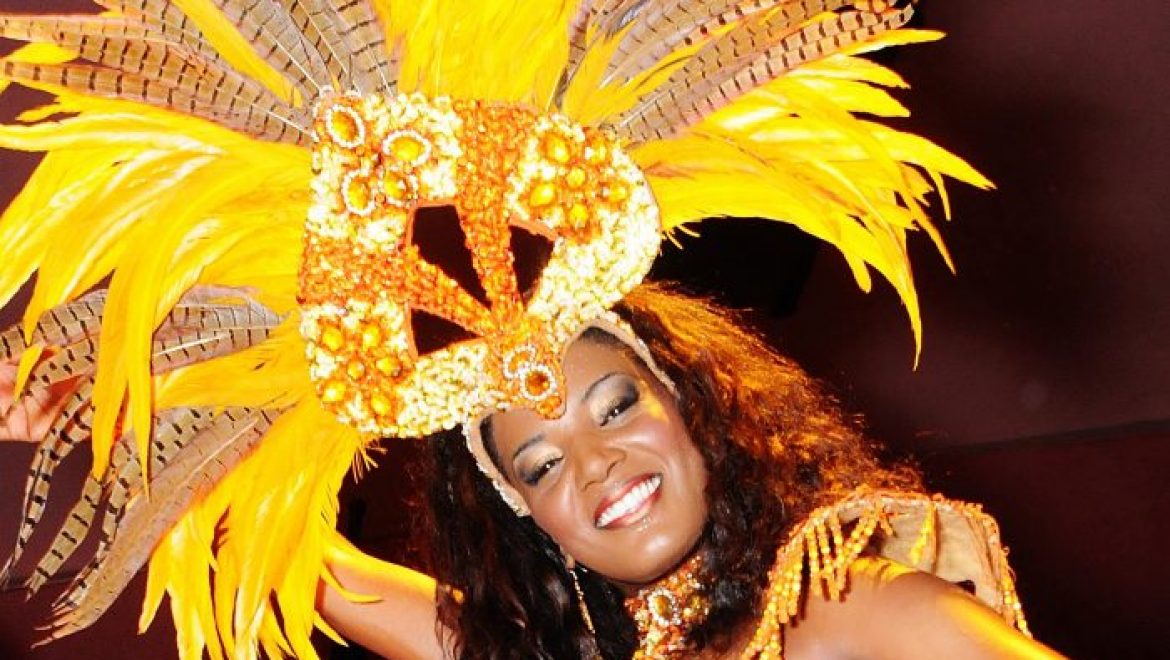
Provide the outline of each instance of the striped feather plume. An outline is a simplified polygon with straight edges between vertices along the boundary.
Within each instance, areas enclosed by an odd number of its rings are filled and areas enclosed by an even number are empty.
[[[586,122],[610,127],[625,139],[655,193],[667,231],[713,216],[760,217],[791,223],[839,248],[862,290],[872,287],[870,269],[875,270],[895,288],[907,311],[916,348],[921,348],[921,321],[906,243],[908,232],[924,231],[950,266],[949,255],[926,211],[930,193],[937,189],[946,205],[943,175],[986,189],[991,183],[963,161],[923,139],[893,130],[869,119],[909,114],[883,87],[906,86],[894,72],[857,56],[880,48],[938,39],[939,33],[901,29],[912,17],[916,2],[851,2],[847,0],[751,0],[703,2],[692,0],[617,1],[591,4],[571,33],[569,68],[561,82],[558,104],[567,114]]]
[[[34,590],[58,570],[88,533],[99,534],[99,550],[59,602],[54,638],[90,625],[149,558],[149,579],[141,626],[146,627],[168,593],[183,657],[315,656],[308,636],[324,624],[314,613],[315,596],[333,531],[339,485],[370,443],[326,414],[315,399],[297,326],[297,273],[312,178],[309,131],[314,103],[326,92],[427,94],[525,104],[615,132],[648,178],[667,232],[711,216],[763,217],[794,224],[839,248],[861,288],[870,289],[872,270],[893,285],[905,304],[917,345],[922,331],[906,245],[909,232],[922,231],[947,255],[926,210],[944,175],[979,186],[991,185],[966,163],[924,139],[888,128],[878,120],[908,113],[885,89],[906,86],[896,74],[859,56],[880,48],[932,40],[939,34],[903,29],[916,4],[908,0],[589,0],[572,2],[409,0],[97,0],[104,13],[83,15],[0,15],[0,36],[28,43],[0,61],[0,87],[14,83],[49,92],[54,100],[0,127],[0,147],[44,154],[36,172],[0,218],[0,305],[36,274],[22,326],[0,333],[0,359],[15,360],[24,397],[63,391],[64,406],[39,442],[24,493],[22,523],[7,572],[15,566],[43,513],[55,469],[79,442],[92,441],[94,468],[77,503],[28,581]],[[106,293],[86,294],[107,281]]]
[[[33,328],[32,341],[49,347],[30,373],[21,395],[36,398],[39,391],[66,386],[70,394],[38,445],[25,488],[22,519],[15,548],[0,573],[3,580],[22,555],[46,507],[54,471],[79,443],[89,438],[93,415],[93,389],[99,326],[107,293],[98,291],[49,311]],[[144,492],[148,486],[139,457],[149,457],[149,468],[160,469],[189,441],[203,430],[195,420],[213,417],[209,411],[180,408],[164,411],[146,448],[124,436],[113,446],[110,469],[100,476],[91,476],[53,544],[37,566],[28,586],[34,591],[51,578],[85,536],[104,502],[103,540],[93,564],[95,573],[104,569],[104,549],[113,536],[113,523],[119,518],[131,493]],[[151,356],[151,372],[160,376],[192,364],[235,353],[264,341],[282,319],[236,290],[202,286],[190,290],[169,313],[155,333]],[[5,359],[15,358],[27,346],[17,328],[0,335]]]

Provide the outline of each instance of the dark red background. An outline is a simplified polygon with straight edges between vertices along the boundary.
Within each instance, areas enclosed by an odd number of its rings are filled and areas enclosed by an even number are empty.
[[[1170,157],[1167,26],[1170,12],[1159,0],[1038,2],[933,0],[922,11],[923,24],[951,34],[939,44],[912,47],[893,55],[892,63],[916,88],[903,96],[916,115],[903,124],[960,152],[999,184],[995,194],[952,189],[956,220],[943,229],[960,271],[952,278],[923,239],[914,246],[926,327],[924,355],[914,371],[910,332],[894,294],[882,284],[870,295],[859,294],[838,254],[805,243],[770,223],[704,224],[704,238],[666,255],[658,271],[752,308],[779,345],[832,385],[851,409],[864,412],[874,433],[898,450],[917,453],[935,487],[953,495],[982,501],[999,518],[1018,573],[1022,598],[1038,638],[1076,658],[1162,658],[1170,578],[1162,552],[1170,543],[1162,522],[1170,512],[1170,377],[1170,303],[1164,266],[1170,235],[1167,220]],[[140,595],[130,593],[93,629],[42,649],[27,651],[32,625],[46,620],[49,597],[26,602],[18,591],[0,591],[0,658],[169,657],[175,652],[165,615],[144,638],[131,637]],[[347,492],[346,515],[364,546],[389,557],[400,557],[411,520],[387,506],[403,483],[394,465],[409,459],[411,448],[397,446],[365,482]],[[0,549],[13,539],[29,447],[0,445]],[[32,165],[28,157],[3,153],[0,197],[10,198]],[[2,10],[86,8],[84,1],[2,2]],[[0,98],[6,117],[27,98],[11,91]],[[65,468],[78,478],[85,470],[80,457]],[[0,317],[7,324],[16,312],[10,306]]]

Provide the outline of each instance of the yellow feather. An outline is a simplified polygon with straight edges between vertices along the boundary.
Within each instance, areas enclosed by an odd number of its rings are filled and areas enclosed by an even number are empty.
[[[32,371],[43,354],[45,349],[44,344],[30,344],[21,354],[18,363],[16,377],[14,382],[12,396],[14,401],[22,395]]]
[[[688,47],[681,47],[657,65],[637,74],[626,81],[602,82],[609,63],[630,26],[607,39],[594,43],[587,52],[565,93],[561,106],[561,111],[583,125],[596,125],[627,110],[647,94],[662,84],[695,52],[702,46],[703,42],[698,42]]]
[[[252,46],[225,17],[212,0],[172,0],[198,28],[224,59],[241,72],[259,82],[285,102],[296,105],[299,101],[292,85],[255,52]]]
[[[183,406],[194,407],[237,406],[256,408],[284,408],[313,395],[313,387],[308,375],[308,364],[304,356],[304,344],[298,329],[299,318],[295,314],[275,330],[266,341],[243,351],[206,362],[199,362],[161,376],[156,394],[156,406],[161,409]]]
[[[852,44],[842,49],[841,53],[852,56],[870,53],[884,48],[937,41],[945,37],[945,33],[934,30],[908,29],[898,29],[881,33],[869,39]]]
[[[382,2],[376,7],[380,16],[388,16],[393,26],[388,35],[394,41],[404,32],[409,38],[402,42],[402,57],[400,62],[399,89],[406,92],[420,92],[430,96],[445,95],[457,98],[474,98],[523,103],[545,108],[551,98],[568,53],[567,17],[572,8],[569,3],[521,3],[514,0],[484,0],[480,2],[448,2],[425,0],[410,9],[400,2]],[[509,44],[508,48],[485,48],[483,44]],[[517,57],[518,49],[523,50],[523,57]]]
[[[799,78],[807,88],[829,98],[842,109],[852,113],[862,113],[883,117],[909,117],[909,110],[886,91],[862,82],[833,79],[825,79],[809,76]]]
[[[994,184],[962,159],[921,136],[894,130],[876,123],[864,122],[870,125],[873,136],[894,158],[920,166],[930,171],[935,171],[982,189],[991,189]]]
[[[809,63],[787,74],[790,77],[839,78],[894,88],[905,88],[909,86],[901,76],[889,68],[867,59],[837,53],[823,59]]]

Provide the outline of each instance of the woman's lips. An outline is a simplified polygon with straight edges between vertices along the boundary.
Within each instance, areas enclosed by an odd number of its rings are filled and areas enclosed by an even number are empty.
[[[602,529],[614,528],[637,520],[642,512],[647,509],[657,500],[662,480],[661,474],[651,474],[642,476],[631,481],[617,493],[601,502],[595,512],[594,520],[595,527]]]

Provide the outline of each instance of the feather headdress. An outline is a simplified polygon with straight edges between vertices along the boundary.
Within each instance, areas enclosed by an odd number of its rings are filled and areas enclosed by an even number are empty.
[[[874,121],[907,113],[883,88],[904,86],[896,73],[857,56],[880,48],[937,39],[938,33],[903,29],[914,3],[873,0],[608,0],[569,2],[394,0],[99,0],[101,15],[0,16],[0,36],[29,43],[0,62],[2,79],[48,92],[55,100],[0,128],[0,147],[45,153],[40,166],[0,220],[0,304],[34,273],[38,274],[22,328],[2,335],[2,358],[20,359],[18,392],[68,385],[72,396],[42,441],[28,482],[15,562],[39,518],[55,466],[74,444],[92,438],[94,465],[86,490],[30,585],[36,589],[103,514],[98,554],[63,597],[51,636],[67,635],[94,622],[144,563],[150,567],[142,627],[168,593],[184,657],[314,655],[308,635],[325,624],[314,612],[314,597],[336,517],[336,494],[346,474],[379,435],[414,435],[452,426],[479,412],[521,402],[556,411],[556,352],[586,323],[600,317],[645,275],[663,234],[711,216],[764,217],[794,224],[838,248],[864,290],[874,269],[900,293],[917,343],[922,330],[906,247],[907,233],[920,229],[947,255],[926,213],[926,196],[949,176],[981,187],[989,183],[959,159],[927,141]],[[410,248],[415,210],[434,203],[455,205],[483,291],[470,293]],[[507,237],[515,227],[545,236],[555,247],[531,297],[519,293]],[[411,316],[440,315],[472,338],[423,356],[411,331]],[[106,294],[83,295],[108,277]]]

